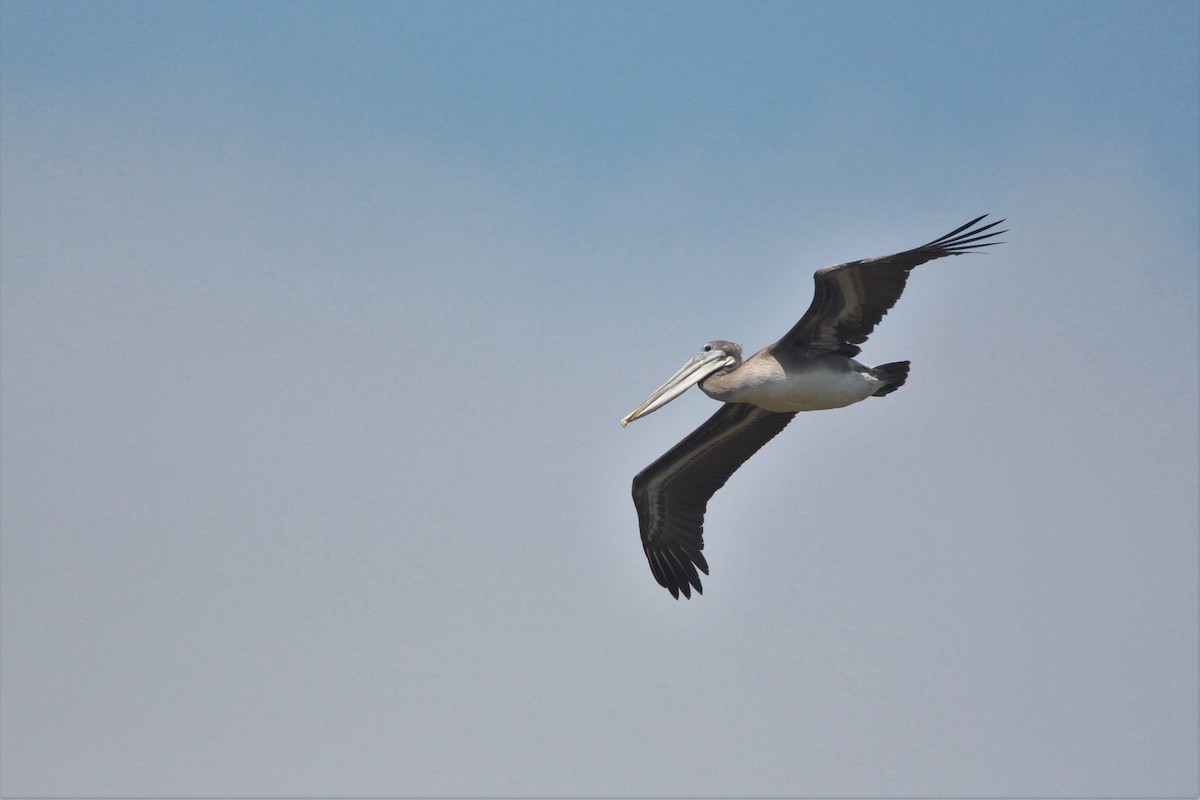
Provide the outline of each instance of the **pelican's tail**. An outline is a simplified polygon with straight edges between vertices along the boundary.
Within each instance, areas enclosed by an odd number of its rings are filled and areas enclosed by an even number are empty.
[[[870,369],[870,375],[878,380],[886,382],[884,386],[875,392],[873,396],[884,396],[898,389],[906,382],[910,368],[910,361],[903,361],[880,365]]]

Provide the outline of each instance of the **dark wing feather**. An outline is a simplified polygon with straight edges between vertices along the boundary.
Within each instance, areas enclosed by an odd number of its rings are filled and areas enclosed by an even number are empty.
[[[865,341],[882,318],[895,304],[902,294],[910,271],[925,262],[942,257],[962,254],[1001,242],[986,241],[1007,231],[984,232],[1000,224],[1002,220],[975,228],[987,215],[983,215],[932,242],[906,252],[821,268],[816,272],[814,298],[807,312],[778,344],[806,350],[813,353],[834,353],[852,357],[862,351],[858,345]]]
[[[726,404],[698,428],[635,477],[632,492],[638,514],[643,546],[654,577],[677,598],[681,592],[690,599],[692,587],[701,594],[702,587],[697,570],[708,573],[708,566],[703,555],[703,519],[708,501],[738,468],[789,423],[796,413],[771,412],[749,404]]]

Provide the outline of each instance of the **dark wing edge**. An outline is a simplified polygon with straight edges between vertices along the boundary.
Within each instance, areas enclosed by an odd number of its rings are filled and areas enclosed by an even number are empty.
[[[740,466],[784,428],[796,416],[794,412],[771,412],[749,404],[726,404],[699,427],[638,474],[633,480],[632,493],[637,512],[644,551],[655,579],[677,599],[681,593],[690,600],[693,587],[699,595],[703,591],[698,570],[708,575],[708,565],[703,555],[703,519],[708,501]]]
[[[896,254],[825,267],[814,273],[814,297],[807,312],[780,341],[782,345],[822,353],[834,353],[852,357],[862,352],[859,344],[865,342],[875,327],[898,300],[903,293],[910,270],[933,259],[973,252],[980,248],[1004,243],[990,240],[1008,230],[986,232],[1006,221],[1002,220],[975,227],[988,216],[985,214],[922,246]]]

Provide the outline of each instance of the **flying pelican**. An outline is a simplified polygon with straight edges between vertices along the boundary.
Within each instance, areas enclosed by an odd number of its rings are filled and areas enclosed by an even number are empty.
[[[740,345],[721,340],[710,341],[621,422],[622,426],[657,410],[698,383],[705,394],[725,404],[714,415],[634,478],[632,488],[644,550],[654,576],[675,598],[703,592],[697,569],[709,574],[703,553],[703,519],[708,501],[743,463],[788,425],[797,412],[845,407],[872,396],[883,397],[901,387],[909,376],[909,360],[869,367],[854,359],[876,325],[900,298],[912,268],[934,259],[965,253],[1001,242],[986,241],[1007,231],[984,233],[1005,220],[976,227],[986,214],[927,244],[901,253],[825,267],[814,273],[815,295],[805,315],[782,338],[743,362]]]

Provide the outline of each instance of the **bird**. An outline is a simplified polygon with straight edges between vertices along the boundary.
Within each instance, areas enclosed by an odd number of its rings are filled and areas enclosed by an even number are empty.
[[[922,246],[899,253],[823,267],[814,273],[814,295],[808,310],[784,336],[743,362],[740,345],[724,340],[709,341],[634,410],[620,420],[622,427],[659,409],[697,384],[707,396],[722,402],[722,407],[699,427],[634,477],[632,489],[643,547],[654,578],[676,599],[704,593],[699,573],[710,574],[704,554],[703,525],[708,502],[738,468],[789,424],[796,413],[845,407],[871,397],[885,397],[906,384],[911,362],[901,361],[869,367],[854,359],[875,327],[900,298],[912,269],[933,259],[966,254],[1003,242],[993,240],[1008,230],[993,231],[1004,219],[981,225],[987,213]]]

